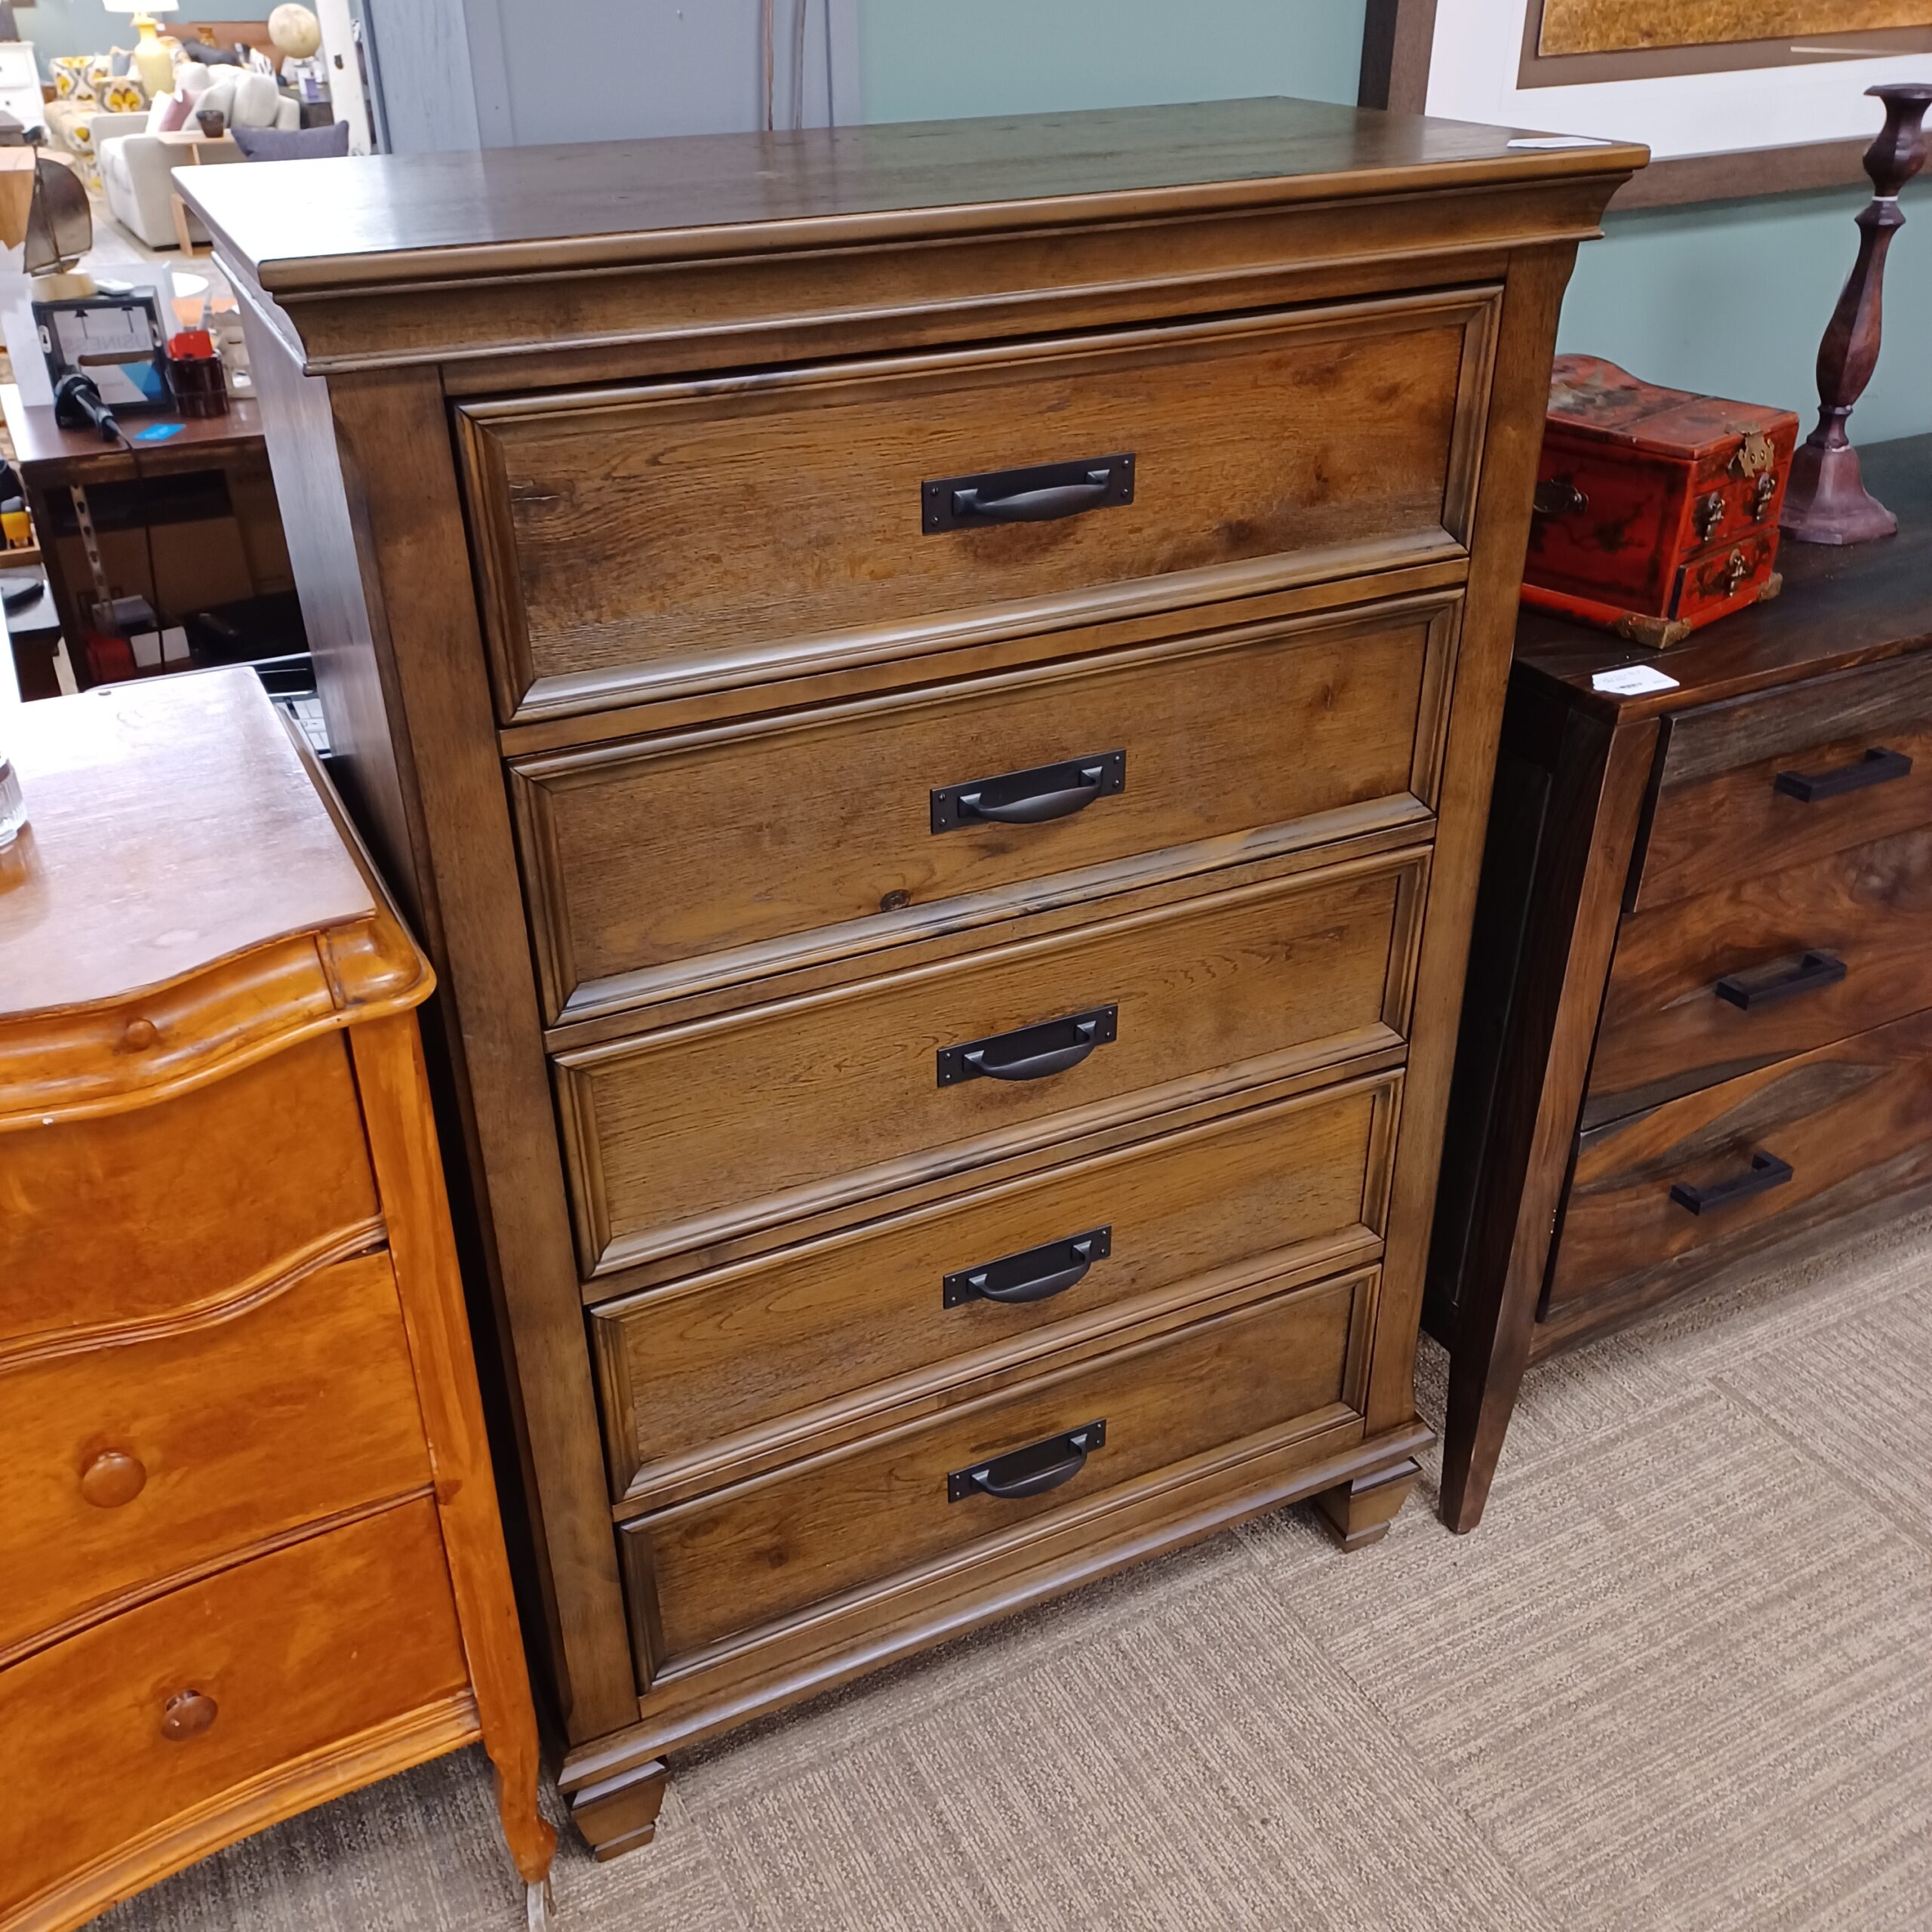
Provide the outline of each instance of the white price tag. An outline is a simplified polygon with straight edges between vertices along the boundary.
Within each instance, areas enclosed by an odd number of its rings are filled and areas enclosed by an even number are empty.
[[[1639,664],[1593,675],[1592,683],[1594,691],[1623,696],[1634,696],[1675,688],[1680,681],[1649,665]]]

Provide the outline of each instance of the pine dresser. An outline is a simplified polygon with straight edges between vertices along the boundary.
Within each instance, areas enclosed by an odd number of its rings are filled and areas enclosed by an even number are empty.
[[[0,711],[0,731],[22,783],[29,823],[0,856],[0,1928],[60,1932],[232,1839],[373,1780],[481,1739],[496,1764],[503,1825],[541,1926],[555,1833],[537,1810],[537,1743],[414,1014],[433,980],[371,874],[329,792],[248,669],[189,674]]]
[[[214,171],[185,184],[239,290],[327,714],[364,821],[435,957],[472,1257],[497,1324],[530,1596],[575,1818],[606,1857],[651,1835],[668,1753],[1026,1603],[1293,1499],[1313,1497],[1351,1545],[1383,1531],[1415,1475],[1412,1361],[1454,1028],[1559,302],[1575,253],[1642,149],[1515,145],[1506,131],[1266,100],[1213,106]]]
[[[1869,448],[1865,475],[1900,524],[1896,537],[1851,547],[1784,543],[1785,593],[1657,654],[1544,613],[1524,611],[1506,718],[1429,1274],[1426,1320],[1452,1353],[1442,1485],[1444,1518],[1460,1531],[1480,1521],[1526,1367],[1622,1327],[1773,1250],[1820,1246],[1932,1199],[1932,437]]]

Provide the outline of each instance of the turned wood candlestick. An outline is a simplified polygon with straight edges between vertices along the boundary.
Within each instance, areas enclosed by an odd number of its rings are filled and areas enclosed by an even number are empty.
[[[1927,154],[1923,122],[1932,97],[1932,84],[1880,85],[1866,90],[1885,103],[1884,128],[1863,159],[1874,186],[1874,198],[1857,218],[1862,235],[1858,254],[1820,345],[1817,368],[1821,404],[1818,426],[1795,454],[1780,521],[1785,533],[1798,541],[1846,545],[1893,534],[1897,521],[1863,486],[1858,457],[1847,435],[1847,420],[1874,372],[1881,345],[1883,269],[1892,233],[1906,222],[1897,199],[1903,186],[1920,171]]]

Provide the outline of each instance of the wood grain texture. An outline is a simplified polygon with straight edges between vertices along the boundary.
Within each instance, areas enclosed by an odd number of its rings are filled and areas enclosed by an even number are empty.
[[[663,1663],[989,1537],[999,1537],[1102,1490],[1228,1442],[1298,1423],[1310,1434],[1359,1409],[1360,1382],[1349,1377],[1351,1333],[1372,1317],[1373,1272],[1320,1284],[956,1411],[934,1423],[894,1433],[627,1526],[623,1534],[635,1591],[648,1583],[655,1595],[649,1649]],[[979,1494],[949,1502],[947,1474],[1101,1418],[1106,1438],[1072,1481],[1042,1495],[1013,1501]]]
[[[563,1781],[605,1853],[652,1829],[666,1753],[948,1635],[1294,1497],[1395,1478],[1424,1441],[1410,1384],[1424,1234],[1558,300],[1571,256],[1638,150],[1510,150],[1507,136],[1268,103],[726,143],[380,164],[275,243],[239,199],[214,222],[256,334],[306,401],[286,412],[287,465],[340,476],[353,543],[309,558],[350,618],[335,673],[378,721],[358,751],[389,787],[445,989],[445,1045],[534,1533],[526,1562],[549,1601],[540,1637],[574,1744]],[[1133,1474],[924,1557],[888,1538],[851,1583],[720,1580],[675,1601],[631,1528],[628,1633],[614,1575],[611,1497],[586,1381],[583,1303],[621,1289],[632,1311],[700,1301],[697,1269],[753,1370],[712,1384],[777,1404],[662,1468],[618,1514],[662,1527],[953,1423],[974,1403],[1021,1407],[1122,1349],[1171,1349],[1297,1297],[1354,1294],[1340,1403],[1254,1426],[1229,1411]],[[1150,822],[1116,848],[1102,815],[1051,829],[1102,846],[1039,869],[964,841],[927,878],[866,798],[844,804],[815,850],[756,797],[802,728],[854,725],[844,758],[903,784],[952,696],[1078,686],[1165,650],[1189,686],[1134,715],[1209,761],[1240,742],[1250,779],[1210,771],[1207,834]],[[849,1365],[868,1377],[808,1414],[759,1355],[793,1265],[801,1310],[856,1304],[835,1260],[979,1214],[1014,1215],[1177,1134],[1204,1185],[1144,1188],[1196,1272],[1120,1301],[1138,1312],[1035,1355]],[[1204,1233],[1216,1201],[1263,1202],[1263,1168],[1218,1156],[1268,1108],[1400,1068],[1417,1017],[1397,1134],[1392,1084],[1377,1091],[1364,1169],[1345,1136],[1300,1171],[1358,1185],[1360,1221],[1267,1251],[1297,1266],[1254,1278]],[[1143,463],[1134,511],[966,536],[968,568],[913,534],[918,486],[931,475],[1131,449]],[[1347,686],[1318,718],[1246,659],[1247,713],[1212,683],[1208,637],[1346,609],[1358,678],[1387,708],[1358,739]],[[1087,979],[1118,966],[1121,1038],[1041,1085],[937,1084],[935,1051],[1118,996]],[[1371,663],[1381,601],[1460,597],[1457,656]],[[556,456],[460,499],[451,440],[542,447],[565,424]],[[1376,792],[1310,809],[1331,721]],[[536,776],[581,790],[583,817],[537,827],[528,791]],[[1409,330],[1383,394],[1384,321],[1460,310],[1467,322]],[[869,1533],[806,1508],[795,1516],[844,1561]],[[1407,395],[1410,444],[1371,471],[1361,458]],[[532,903],[595,966],[531,952]],[[493,686],[489,651],[522,626],[531,659]],[[506,764],[523,791],[519,882],[503,803]],[[908,1374],[943,1379],[892,1408],[865,1406]],[[1324,451],[1328,476],[1297,499],[1297,451]],[[824,758],[786,769],[790,792],[824,795]],[[583,1247],[567,1242],[559,1124]],[[1386,1206],[1387,1275],[1334,1274],[1368,1266]],[[606,1356],[611,1419],[638,1414]],[[1192,479],[1181,515],[1157,472]],[[993,775],[995,760],[914,787]],[[712,1635],[703,1617],[766,1620]]]
[[[454,1246],[419,1030],[413,1020],[393,1017],[356,1029],[350,1036],[395,1269],[408,1287],[401,1307],[469,1677],[485,1749],[492,1762],[501,1823],[515,1863],[528,1885],[546,1884],[556,1835],[538,1808],[539,1762],[537,1731]]]
[[[492,152],[386,156],[351,170],[319,162],[306,171],[316,191],[291,197],[230,171],[199,172],[182,183],[183,196],[229,249],[256,266],[263,287],[282,298],[308,290],[599,267],[1013,228],[1054,228],[1167,212],[1183,215],[1332,200],[1378,202],[1417,190],[1537,185],[1557,177],[1617,177],[1643,164],[1644,150],[1629,145],[1543,152],[1510,149],[1506,130],[1284,98],[1187,105],[554,147]]]
[[[0,1780],[11,1795],[0,1827],[0,1906],[35,1927],[73,1925],[116,1897],[198,1855],[211,1834],[185,1840],[177,1834],[219,1806],[257,1827],[285,1814],[271,1780],[281,1767],[357,1742],[418,1712],[443,1712],[466,1691],[463,1658],[433,1505],[424,1497],[167,1595],[0,1672]],[[214,1703],[213,1722],[178,1742],[162,1730],[169,1700],[194,1692]]]
[[[1641,910],[1734,884],[1741,874],[1780,870],[1932,820],[1932,658],[1918,657],[1810,680],[1795,687],[1682,712],[1673,717],[1634,905]],[[1890,749],[1913,760],[1908,776],[1867,789],[1807,801],[1779,792],[1776,780],[1786,771],[1821,776],[1844,771],[1876,749]]]
[[[1600,1321],[1611,1303],[1621,1315],[1654,1305],[1728,1261],[1881,1198],[1901,1195],[1932,1175],[1932,1016],[1921,1013],[1584,1134],[1579,1140],[1564,1229],[1546,1290],[1546,1347],[1587,1325],[1586,1308]],[[1743,1171],[1761,1149],[1791,1164],[1791,1182],[1727,1206],[1695,1215],[1670,1199],[1672,1185],[1709,1186]]]
[[[331,1032],[169,1102],[85,1121],[21,1125],[0,1138],[0,1363],[20,1345],[186,1315],[259,1287],[309,1258],[379,1238],[380,1212],[347,1055],[340,1036]]]
[[[501,716],[605,705],[679,677],[742,680],[839,652],[910,655],[981,611],[980,630],[1032,629],[1047,599],[1078,609],[1094,592],[1133,579],[1149,608],[1293,580],[1297,552],[1331,550],[1340,569],[1461,546],[1466,537],[1471,463],[1488,374],[1494,300],[1455,295],[1388,302],[729,379],[467,405],[460,412]],[[1102,457],[1116,452],[1134,457],[1135,500],[1047,524],[922,531],[924,480]]]
[[[430,1473],[392,1270],[380,1253],[305,1272],[227,1311],[107,1347],[60,1346],[0,1367],[8,1455],[0,1466],[0,1503],[9,1548],[23,1553],[0,1574],[0,1667],[58,1628],[99,1616],[103,1606],[159,1591],[171,1578],[301,1524],[425,1487]],[[84,1475],[95,1460],[109,1452],[133,1459],[140,1486],[114,1506],[99,1506],[87,1495]]]
[[[1655,762],[1658,726],[1642,719],[1615,731],[1590,715],[1549,709],[1534,681],[1514,680],[1477,914],[1478,931],[1452,1092],[1450,1136],[1431,1257],[1429,1325],[1452,1351],[1441,1482],[1444,1520],[1460,1533],[1479,1523],[1534,1338],[1535,1322],[1595,1041],[1626,881]],[[1549,943],[1551,932],[1568,934],[1567,948]]]
[[[364,756],[407,788],[405,820],[423,827],[411,869],[444,978],[432,1022],[454,1091],[452,1124],[484,1228],[485,1299],[521,1393],[512,1407],[531,1547],[541,1552],[527,1601],[549,1632],[548,1687],[568,1733],[589,1737],[627,1719],[635,1700],[560,1165],[555,1140],[527,1125],[549,1116],[549,1103],[501,771],[492,743],[488,693],[472,674],[482,656],[445,405],[434,376],[403,371],[329,395],[334,446],[321,460],[340,463],[358,540],[358,600],[385,698],[380,738],[365,741]],[[271,436],[292,433],[297,463],[318,421],[275,425]]]
[[[558,1072],[583,1265],[588,1276],[928,1175],[959,1172],[998,1154],[1340,1058],[1405,1033],[1407,967],[1425,861],[1407,855],[1213,895],[1025,945],[986,949],[964,960],[559,1057]],[[1118,1008],[1118,1038],[1069,1070],[1040,1081],[937,1084],[937,1051],[1110,1003]],[[743,1134],[745,1096],[758,1096],[758,1134]]]
[[[1932,946],[1932,826],[1925,826],[1629,915],[1623,921],[1604,1004],[1583,1124],[1592,1126],[1932,1005],[1925,963]],[[1844,977],[1784,998],[1763,998],[1762,989],[1796,971],[1814,951],[1843,963]],[[1718,982],[1739,978],[1758,994],[1746,1009],[1717,996]]]
[[[711,959],[706,977],[817,958],[971,918],[970,898],[983,920],[1011,902],[1002,888],[1166,850],[1174,872],[1300,841],[1291,827],[1318,814],[1387,805],[1390,815],[1432,807],[1453,656],[1452,609],[1441,604],[1195,638],[789,715],[515,762],[510,771],[549,1018],[555,1023],[678,986],[684,962]],[[983,821],[935,834],[928,804],[934,788],[1113,751],[1125,754],[1125,787],[1060,820],[1017,826]]]
[[[1231,1116],[750,1263],[605,1305],[593,1314],[593,1340],[601,1364],[614,1494],[621,1501],[709,1480],[749,1456],[764,1463],[838,1421],[848,1429],[945,1387],[1262,1275],[1359,1258],[1377,1248],[1399,1081],[1389,1075]],[[1048,1300],[1014,1306],[977,1298],[945,1307],[940,1289],[946,1275],[1104,1226],[1109,1251],[1075,1286]]]
[[[1418,962],[1402,1142],[1398,1152],[1386,1246],[1382,1320],[1388,1324],[1389,1346],[1377,1350],[1367,1415],[1371,1433],[1401,1427],[1414,1414],[1414,1358],[1483,844],[1513,642],[1514,618],[1527,531],[1555,321],[1574,258],[1574,245],[1521,251],[1512,263],[1504,295],[1472,545],[1472,552],[1426,918]]]

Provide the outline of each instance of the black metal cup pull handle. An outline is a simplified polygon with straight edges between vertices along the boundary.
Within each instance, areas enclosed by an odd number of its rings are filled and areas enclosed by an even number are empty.
[[[1670,1201],[1694,1214],[1701,1214],[1770,1191],[1790,1182],[1795,1177],[1792,1164],[1764,1149],[1752,1153],[1749,1168],[1744,1173],[1703,1187],[1679,1182],[1670,1189]]]
[[[925,534],[979,525],[1046,522],[1134,501],[1134,459],[1130,452],[1103,457],[925,481],[921,486],[921,524]]]
[[[1026,1081],[1049,1077],[1078,1066],[1099,1047],[1117,1038],[1117,1008],[1109,1005],[938,1051],[937,1063],[937,1084],[943,1087],[982,1077],[1006,1081]]]
[[[1084,1278],[1095,1261],[1106,1258],[1111,1252],[1111,1226],[1004,1257],[979,1266],[948,1274],[943,1278],[943,1306],[949,1308],[980,1299],[1012,1306],[1046,1300],[1075,1286]]]
[[[1910,755],[1878,746],[1868,749],[1860,759],[1849,765],[1823,774],[1804,774],[1792,770],[1779,772],[1774,780],[1775,792],[1808,804],[1908,777],[1914,768]]]
[[[1125,751],[1116,750],[934,789],[931,794],[931,829],[937,835],[979,822],[1031,826],[1068,817],[1082,811],[1100,798],[1124,790],[1126,779]]]
[[[955,519],[1001,522],[1035,522],[1053,521],[1101,506],[1106,500],[1110,476],[1105,469],[1090,472],[1086,481],[1019,491],[1008,495],[989,497],[976,488],[954,491],[952,506]]]
[[[1001,1500],[1018,1500],[1044,1494],[1066,1484],[1081,1472],[1091,1452],[1104,1444],[1106,1425],[1104,1418],[979,1464],[948,1474],[948,1502],[955,1503],[977,1493]]]
[[[1829,952],[1813,950],[1806,952],[1798,964],[1768,978],[1756,975],[1730,975],[1717,981],[1714,991],[1719,999],[1749,1012],[1806,992],[1820,990],[1844,981],[1848,971],[1844,961]]]

